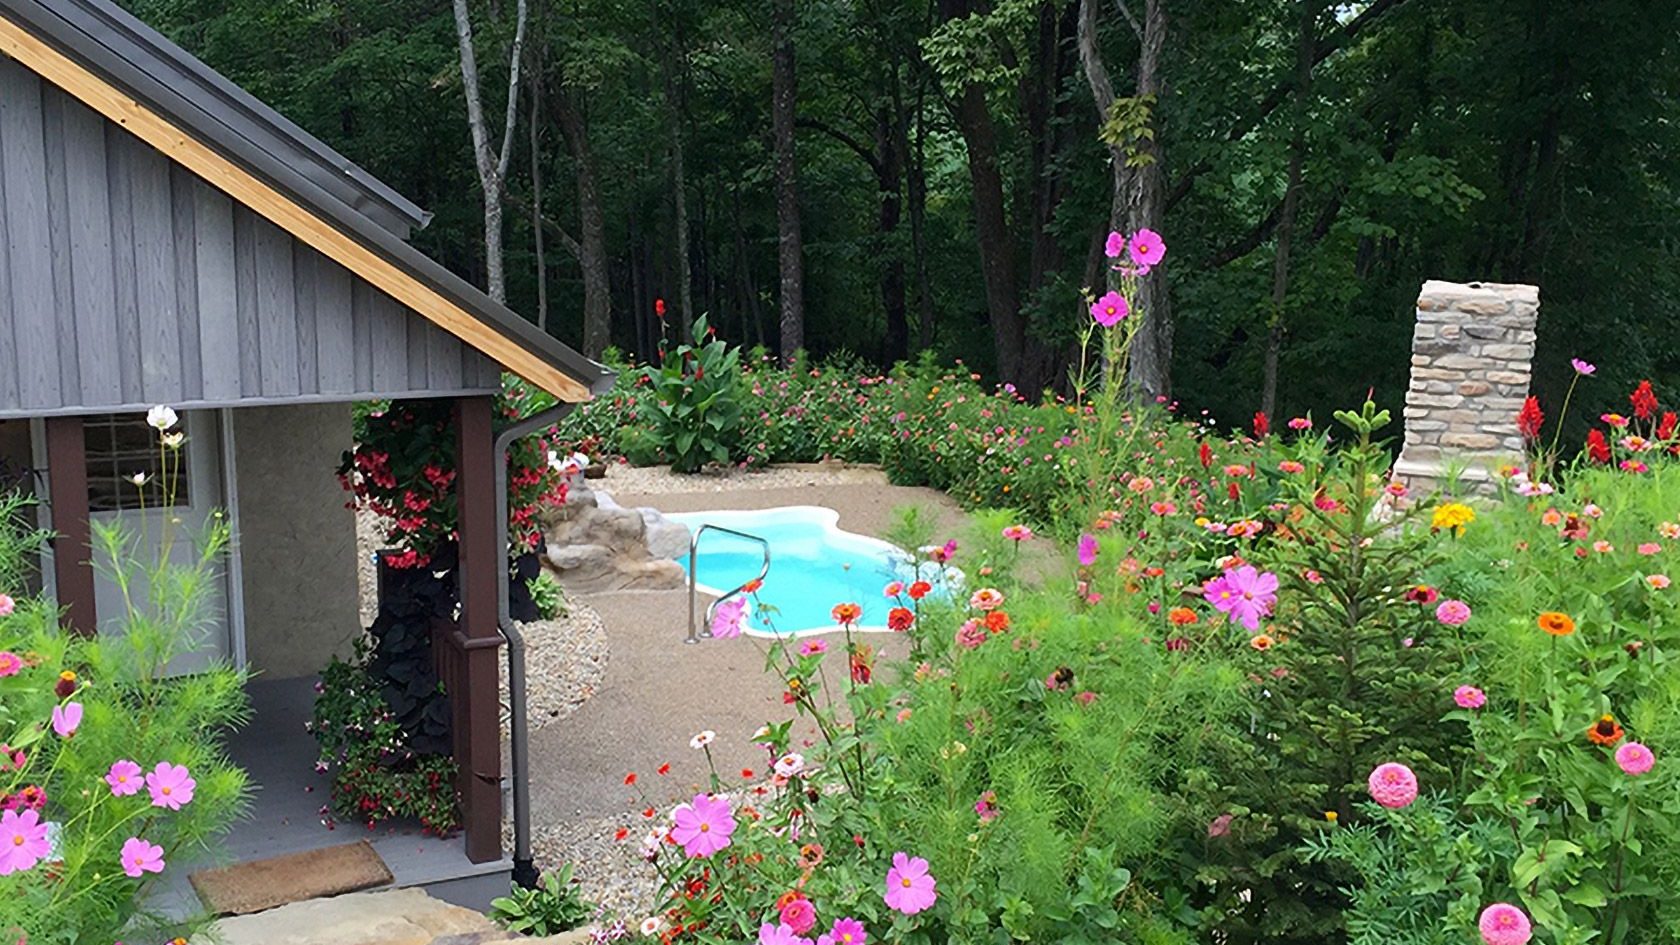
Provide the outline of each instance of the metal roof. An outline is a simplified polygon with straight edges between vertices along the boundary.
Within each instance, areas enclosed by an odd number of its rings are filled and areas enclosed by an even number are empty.
[[[0,14],[116,86],[187,134],[249,171],[308,211],[404,271],[515,344],[598,394],[611,388],[614,373],[538,329],[535,325],[404,241],[410,227],[425,225],[429,214],[108,0],[0,0]]]

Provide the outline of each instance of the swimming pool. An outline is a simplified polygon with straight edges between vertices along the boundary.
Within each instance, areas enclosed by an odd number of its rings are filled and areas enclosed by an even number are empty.
[[[837,630],[830,611],[836,603],[855,602],[863,609],[855,630],[886,631],[887,611],[896,604],[883,596],[883,589],[891,580],[913,581],[917,573],[912,557],[888,542],[838,529],[838,512],[824,507],[802,506],[747,511],[737,510],[670,514],[666,517],[693,530],[707,523],[762,537],[770,544],[772,564],[757,599],[777,609],[768,628],[756,617],[749,618],[745,631],[761,635],[785,636]],[[698,589],[717,596],[757,576],[762,565],[762,549],[757,543],[723,532],[707,531],[700,542],[696,562]],[[933,580],[937,566],[923,562],[921,577]],[[677,559],[686,572],[689,563],[686,555]],[[961,573],[951,568],[951,578],[958,579]]]

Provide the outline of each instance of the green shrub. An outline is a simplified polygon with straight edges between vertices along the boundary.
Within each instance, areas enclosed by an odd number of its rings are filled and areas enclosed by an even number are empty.
[[[642,374],[651,389],[652,430],[660,449],[677,472],[694,472],[707,462],[725,464],[732,460],[742,418],[740,350],[713,336],[703,315],[694,322],[692,333],[697,343],[681,345],[666,354],[661,364],[644,368]]]
[[[509,895],[492,901],[489,917],[501,927],[509,931],[537,937],[553,935],[580,927],[595,913],[595,906],[583,899],[572,875],[572,866],[564,863],[557,872],[544,873],[533,888],[512,887]]]

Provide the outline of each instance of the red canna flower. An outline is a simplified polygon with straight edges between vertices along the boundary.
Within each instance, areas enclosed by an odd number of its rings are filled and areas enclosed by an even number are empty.
[[[1524,439],[1532,442],[1538,440],[1544,420],[1544,415],[1536,396],[1528,396],[1517,417],[1517,427]]]
[[[1611,456],[1611,451],[1603,432],[1597,429],[1593,429],[1589,432],[1586,445],[1590,458],[1596,463],[1609,463]]]
[[[656,317],[663,319],[666,313],[666,304],[663,298],[656,298],[654,306]]]
[[[1656,439],[1666,441],[1673,438],[1680,417],[1673,411],[1664,411],[1655,433]]]
[[[1257,411],[1253,416],[1252,424],[1254,434],[1256,438],[1263,438],[1269,434],[1269,420],[1264,411]]]
[[[1649,380],[1642,380],[1630,396],[1630,400],[1636,417],[1643,419],[1650,419],[1658,408],[1658,401]]]
[[[1238,484],[1234,479],[1228,483],[1228,496],[1233,501],[1237,501],[1240,497],[1240,489]]]
[[[1210,446],[1205,441],[1200,444],[1198,451],[1199,460],[1204,469],[1210,468],[1213,461],[1213,454]]]

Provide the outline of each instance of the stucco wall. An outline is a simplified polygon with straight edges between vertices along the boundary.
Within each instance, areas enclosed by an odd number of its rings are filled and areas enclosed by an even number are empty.
[[[335,474],[342,452],[351,445],[350,410],[348,404],[300,405],[240,408],[233,411],[247,650],[250,667],[271,679],[307,675],[320,669],[333,654],[346,655],[359,629],[354,518]]]

